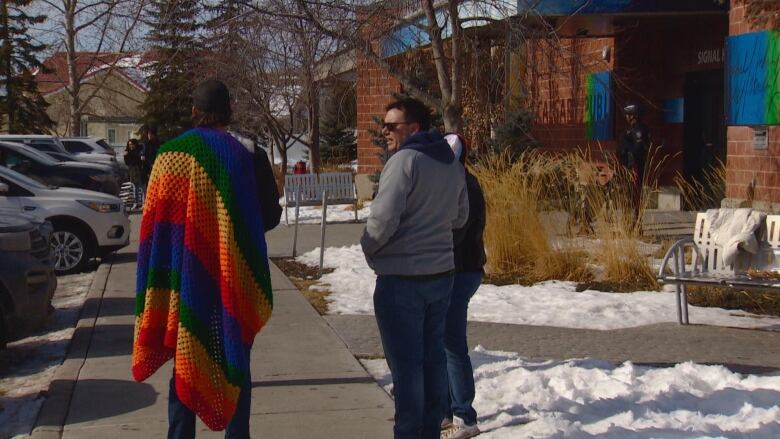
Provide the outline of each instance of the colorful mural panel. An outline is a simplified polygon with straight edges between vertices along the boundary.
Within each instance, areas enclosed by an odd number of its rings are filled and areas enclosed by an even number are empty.
[[[727,94],[726,100],[728,124],[737,126],[756,125],[780,125],[780,33],[773,31],[763,31],[727,37],[727,66],[726,70]]]
[[[609,140],[613,138],[613,108],[614,108],[612,96],[612,75],[610,71],[588,74],[587,79],[586,98],[584,112],[584,122],[586,126],[586,136],[587,140]]]

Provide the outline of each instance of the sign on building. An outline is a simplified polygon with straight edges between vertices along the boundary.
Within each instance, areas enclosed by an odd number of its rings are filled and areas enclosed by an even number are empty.
[[[583,121],[586,126],[587,140],[611,140],[613,137],[613,113],[612,90],[612,75],[610,71],[592,73],[587,75],[587,82],[585,106],[583,114]]]
[[[727,37],[727,65],[726,70],[727,96],[726,100],[728,124],[733,126],[780,125],[780,33],[771,30]]]

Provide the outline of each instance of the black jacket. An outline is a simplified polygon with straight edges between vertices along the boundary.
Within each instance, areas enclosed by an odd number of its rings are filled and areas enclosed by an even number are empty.
[[[453,232],[455,268],[455,272],[484,272],[484,267],[486,260],[483,237],[486,218],[486,211],[485,202],[482,190],[477,179],[466,170],[466,185],[468,193],[469,207],[469,215],[466,224]]]
[[[147,140],[143,145],[144,164],[145,172],[148,174],[150,174],[161,144],[158,140],[151,141]]]
[[[258,195],[264,227],[266,232],[274,228],[279,224],[282,212],[282,208],[279,203],[280,197],[271,165],[267,155],[263,149],[256,147],[253,157],[253,162]]]
[[[628,127],[623,135],[620,139],[618,146],[618,157],[622,165],[628,168],[637,168],[639,172],[643,171],[650,142],[649,131],[645,125],[640,122]]]
[[[141,152],[139,148],[133,150],[125,148],[124,161],[128,167],[133,166],[142,167]]]

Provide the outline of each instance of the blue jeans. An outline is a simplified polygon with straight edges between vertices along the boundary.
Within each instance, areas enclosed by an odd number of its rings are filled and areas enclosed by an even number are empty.
[[[483,276],[482,272],[456,273],[446,321],[446,327],[444,339],[449,379],[449,390],[450,402],[448,415],[451,419],[453,414],[459,417],[468,425],[476,425],[477,415],[472,405],[475,395],[475,386],[467,339],[467,314],[469,302],[481,284]]]
[[[393,276],[379,275],[377,279],[374,295],[374,308],[386,358],[391,371],[394,385],[395,415],[394,439],[438,439],[440,435],[440,425],[447,409],[447,395],[448,391],[446,363],[443,341],[445,321],[453,280],[451,275],[432,280],[415,280]]]
[[[170,381],[169,392],[168,414],[169,420],[168,439],[190,439],[195,438],[196,415],[179,400],[175,388],[175,379],[172,377]],[[228,425],[225,431],[225,438],[230,439],[250,439],[249,421],[250,415],[251,391],[251,376],[247,376],[246,380],[240,391],[235,414]]]

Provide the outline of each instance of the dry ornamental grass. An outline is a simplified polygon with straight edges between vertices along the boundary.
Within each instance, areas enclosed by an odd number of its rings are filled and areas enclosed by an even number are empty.
[[[490,279],[515,281],[528,284],[551,279],[590,282],[596,278],[593,267],[597,265],[600,284],[614,285],[617,292],[635,289],[657,289],[655,274],[648,257],[640,249],[642,235],[640,223],[634,213],[633,175],[618,164],[610,154],[601,154],[605,159],[595,160],[583,151],[557,155],[528,150],[513,159],[508,155],[489,155],[470,168],[482,185],[487,205],[485,244],[488,257],[487,273]],[[653,190],[662,161],[652,160],[652,153],[645,174],[644,186]],[[638,202],[639,219],[647,206],[649,190],[645,190]],[[577,234],[586,234],[585,242],[577,241]]]

